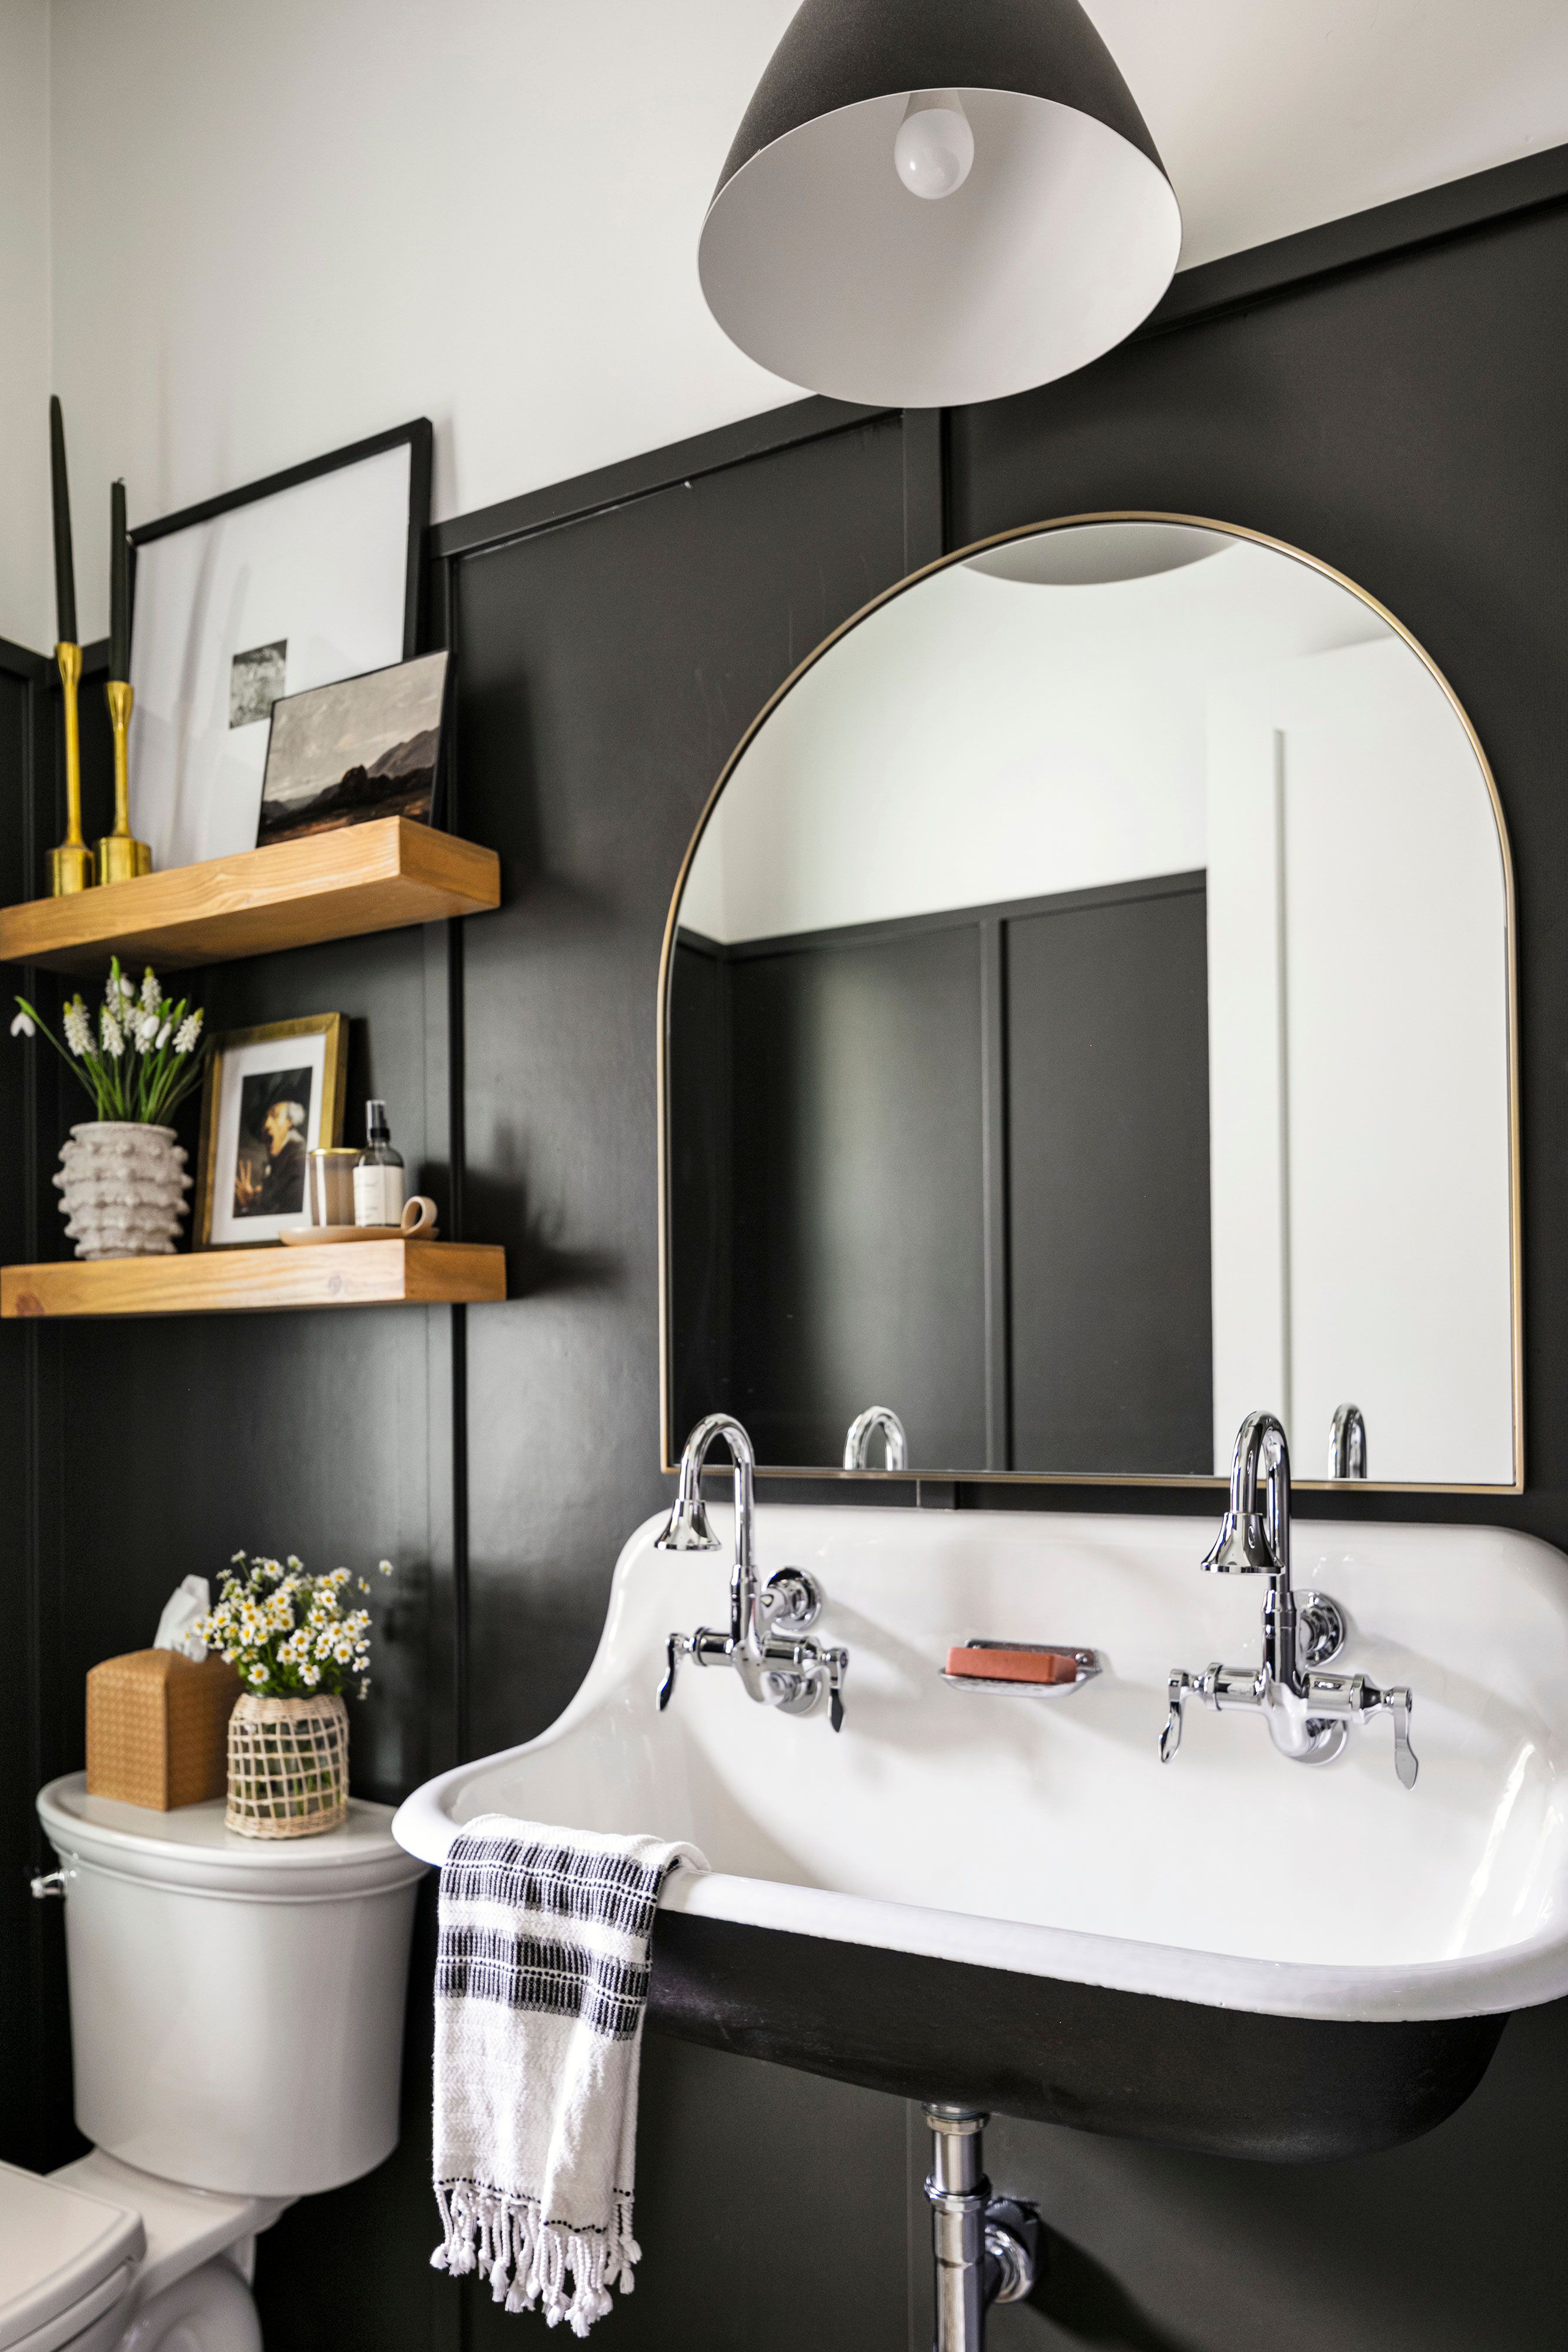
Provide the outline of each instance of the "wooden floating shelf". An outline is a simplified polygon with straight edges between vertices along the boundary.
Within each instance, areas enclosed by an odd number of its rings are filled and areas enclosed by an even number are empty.
[[[166,1315],[350,1307],[392,1303],[492,1303],[506,1297],[505,1252],[499,1245],[396,1238],[382,1241],[291,1247],[277,1245],[194,1252],[170,1256],[57,1262],[0,1268],[0,1318]]]
[[[389,817],[57,898],[42,898],[0,909],[0,961],[97,973],[114,953],[130,962],[152,961],[161,971],[214,963],[489,910],[499,905],[499,864],[495,852],[402,817]]]

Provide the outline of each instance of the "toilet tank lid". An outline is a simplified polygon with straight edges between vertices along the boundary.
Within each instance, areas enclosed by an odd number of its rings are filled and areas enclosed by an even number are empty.
[[[122,1876],[194,1892],[243,1895],[251,1900],[298,1901],[377,1894],[424,1875],[424,1866],[401,1848],[391,1832],[392,1808],[350,1799],[348,1821],[329,1832],[281,1841],[254,1839],[225,1830],[223,1799],[162,1811],[88,1794],[84,1772],[52,1780],[37,1796],[37,1810],[47,1834],[64,1861],[74,1859]]]
[[[146,2242],[141,2215],[39,2176],[0,2163],[0,2348],[17,2345],[86,2297],[124,2263],[141,2259]]]

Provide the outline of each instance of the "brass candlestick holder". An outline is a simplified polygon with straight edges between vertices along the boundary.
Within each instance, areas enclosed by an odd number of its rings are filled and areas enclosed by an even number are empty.
[[[105,688],[113,736],[115,787],[115,824],[110,835],[100,838],[97,845],[98,882],[105,885],[150,874],[152,865],[151,847],[131,836],[129,815],[128,728],[134,699],[133,688],[126,681],[110,681]]]
[[[82,660],[80,645],[62,642],[57,645],[56,656],[62,685],[64,704],[68,822],[65,842],[49,852],[49,892],[54,896],[73,894],[92,887],[94,883],[94,859],[81,831],[79,742],[78,693]]]

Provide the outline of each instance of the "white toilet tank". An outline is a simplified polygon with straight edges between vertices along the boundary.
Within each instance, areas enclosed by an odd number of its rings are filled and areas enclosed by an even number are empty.
[[[317,1836],[274,1843],[226,1832],[222,1800],[162,1814],[86,1794],[85,1774],[56,1780],[37,1798],[39,1814],[64,1873],[77,2126],[95,2145],[141,2170],[212,2191],[288,2198],[331,2189],[372,2169],[395,2146],[408,1952],[420,1865],[390,1835],[391,1809],[354,1801],[343,1827]]]

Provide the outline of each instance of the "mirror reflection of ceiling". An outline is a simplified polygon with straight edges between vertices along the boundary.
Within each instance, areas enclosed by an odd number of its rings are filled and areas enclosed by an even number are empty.
[[[1326,576],[1254,543],[1178,527],[1131,523],[1083,527],[1016,541],[939,573],[851,632],[788,696],[754,742],[716,810],[687,884],[682,922],[725,943],[1094,886],[1205,866],[1208,698],[1226,680],[1271,665],[1396,639],[1370,608]],[[965,822],[954,824],[949,797],[962,792]]]
[[[1465,723],[1432,668],[1360,593],[1286,550],[1203,526],[1145,518],[1061,527],[1014,538],[928,575],[852,625],[796,680],[737,760],[696,849],[679,906],[669,1005],[671,1439],[721,1405],[746,1421],[764,1465],[839,1467],[849,1424],[878,1404],[904,1423],[909,1470],[1115,1477],[1223,1475],[1242,1415],[1265,1406],[1286,1423],[1301,1477],[1322,1477],[1335,1412],[1359,1408],[1377,1483],[1509,1485],[1515,1479],[1513,1156],[1507,877],[1494,797]]]

